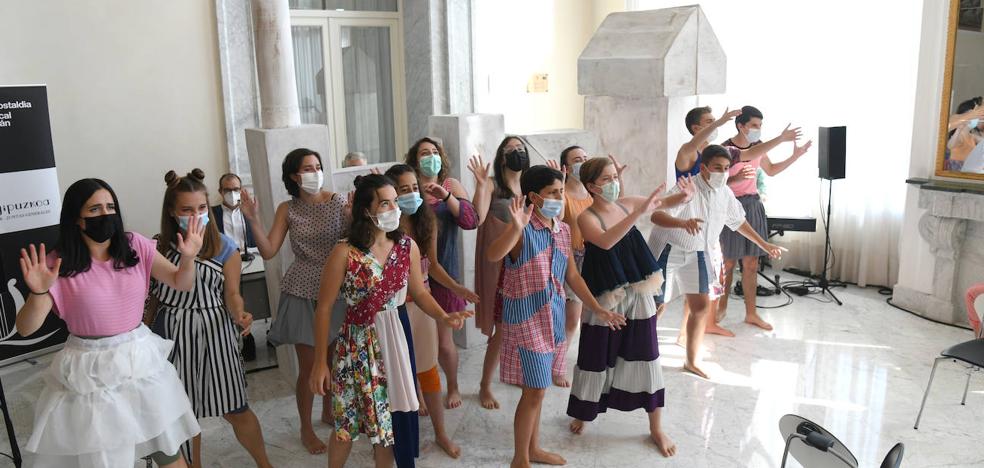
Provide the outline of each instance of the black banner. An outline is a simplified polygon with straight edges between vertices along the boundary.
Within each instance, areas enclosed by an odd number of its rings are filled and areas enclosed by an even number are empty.
[[[63,321],[51,313],[41,328],[30,337],[21,337],[15,329],[15,318],[27,295],[19,264],[19,250],[31,243],[53,246],[57,239],[58,221],[61,204],[51,134],[46,86],[0,86],[0,365],[8,364],[59,347],[68,336]]]

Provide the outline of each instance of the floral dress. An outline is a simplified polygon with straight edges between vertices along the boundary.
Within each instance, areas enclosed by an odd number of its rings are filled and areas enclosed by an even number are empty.
[[[373,444],[393,446],[394,440],[392,412],[416,411],[418,406],[408,344],[396,309],[405,302],[410,264],[410,238],[405,236],[395,244],[383,265],[371,253],[350,248],[341,292],[348,306],[335,348],[335,363],[332,374],[333,412],[336,434],[342,440],[355,440],[361,432],[367,434]]]

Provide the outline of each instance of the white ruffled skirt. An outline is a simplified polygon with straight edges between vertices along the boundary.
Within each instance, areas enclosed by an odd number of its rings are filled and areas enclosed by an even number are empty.
[[[174,343],[154,334],[144,325],[129,332],[100,339],[87,339],[71,336],[44,374],[45,387],[36,404],[34,431],[26,445],[26,450],[36,453],[34,467],[132,467],[135,460],[159,451],[169,455],[177,452],[181,444],[201,431],[199,425],[174,367],[167,359]]]

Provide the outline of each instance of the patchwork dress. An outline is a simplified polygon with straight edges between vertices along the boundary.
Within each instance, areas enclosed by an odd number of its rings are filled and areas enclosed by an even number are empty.
[[[602,306],[626,317],[626,326],[614,331],[588,311],[582,314],[579,350],[567,411],[567,415],[582,421],[591,421],[609,408],[625,411],[640,409],[651,412],[664,405],[664,387],[658,348],[656,306],[653,296],[658,292],[662,283],[662,277],[655,259],[638,229],[633,227],[611,249],[605,250],[587,241],[582,275],[589,289]],[[604,222],[598,216],[602,229],[606,229]]]
[[[394,418],[391,412],[417,412],[419,405],[416,394],[410,348],[407,338],[408,325],[401,318],[398,309],[406,300],[410,263],[410,238],[405,236],[397,242],[382,264],[371,253],[352,248],[349,253],[341,292],[347,304],[346,314],[335,345],[335,361],[332,376],[332,403],[336,434],[342,440],[356,440],[364,432],[373,444],[394,446]]]
[[[552,228],[535,215],[524,229],[522,247],[517,259],[513,260],[509,254],[504,260],[502,278],[502,320],[503,342],[500,360],[500,376],[504,383],[533,388],[546,388],[552,385],[552,375],[564,375],[563,359],[554,360],[555,353],[563,354],[567,346],[565,331],[565,297],[564,286],[568,261],[571,254],[570,232],[567,224],[556,220]]]

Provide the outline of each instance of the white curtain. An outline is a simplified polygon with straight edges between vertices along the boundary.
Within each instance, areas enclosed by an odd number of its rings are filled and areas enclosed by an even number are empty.
[[[905,182],[910,154],[913,117],[935,127],[938,116],[913,116],[922,2],[914,0],[824,1],[788,0],[762,0],[751,2],[712,0],[700,4],[727,56],[727,95],[701,96],[700,105],[711,105],[717,116],[727,107],[755,106],[764,113],[763,139],[774,137],[789,122],[804,129],[804,140],[813,139],[813,149],[785,172],[767,180],[766,210],[770,216],[811,216],[817,218],[817,233],[792,233],[772,239],[791,249],[777,266],[805,268],[818,273],[823,265],[824,228],[820,213],[826,209],[827,182],[818,181],[817,127],[847,125],[847,179],[834,181],[831,232],[834,259],[830,277],[866,285],[894,285],[898,275],[899,241],[904,205]],[[639,10],[688,5],[692,1],[636,0],[628,4]],[[769,154],[773,162],[787,158],[793,149],[786,143]],[[730,123],[719,131],[722,142],[736,132]],[[678,131],[685,132],[682,114],[678,120]]]
[[[307,124],[327,124],[324,91],[325,93],[323,44],[320,26],[292,26],[291,30],[293,43],[293,50],[298,100],[301,122]]]
[[[391,57],[389,29],[385,27],[346,27],[341,28],[345,102],[345,111],[348,152],[363,152],[370,164],[398,160],[395,150],[394,118]]]

